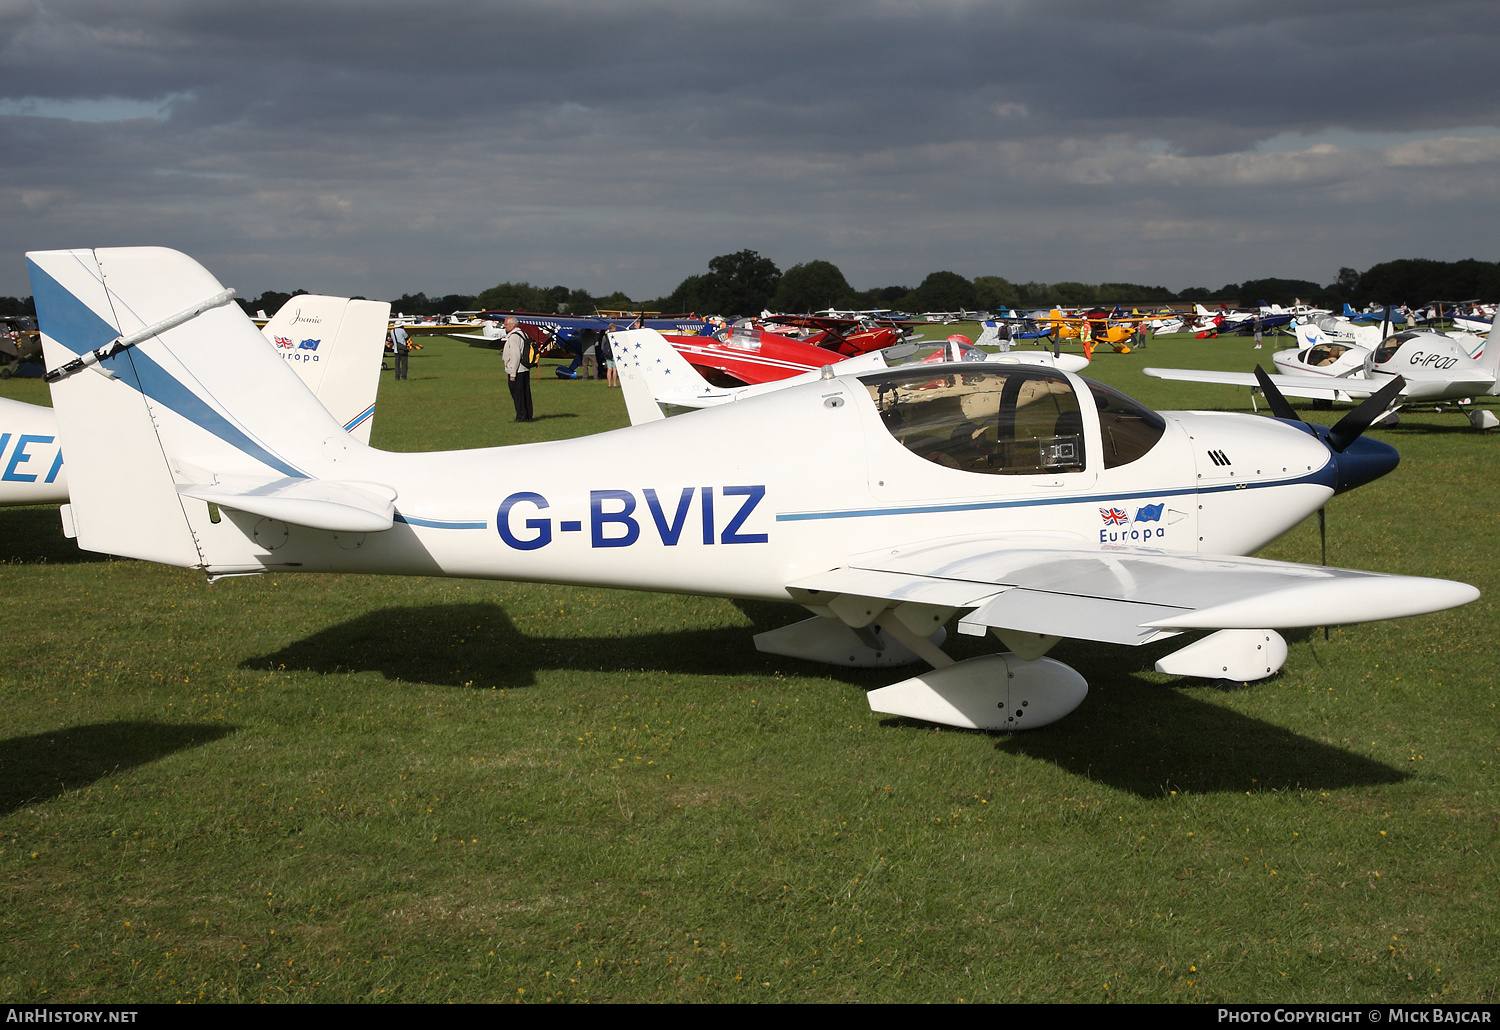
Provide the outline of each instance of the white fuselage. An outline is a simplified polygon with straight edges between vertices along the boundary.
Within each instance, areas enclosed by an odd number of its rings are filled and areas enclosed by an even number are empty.
[[[1346,379],[1357,380],[1362,383],[1367,380],[1366,365],[1370,353],[1368,349],[1349,344],[1325,342],[1302,348],[1279,351],[1272,355],[1273,363],[1281,374],[1295,376],[1316,376],[1331,380]],[[1327,399],[1346,401],[1355,399],[1336,389],[1337,383],[1329,383],[1332,390]]]
[[[1308,348],[1324,343],[1332,343],[1372,348],[1384,338],[1386,331],[1381,325],[1355,323],[1346,318],[1335,316],[1325,316],[1315,319],[1299,319],[1293,329],[1300,348]]]
[[[1495,372],[1475,361],[1458,342],[1438,333],[1414,331],[1398,334],[1385,341],[1365,359],[1366,375],[1371,379],[1400,376],[1407,382],[1401,396],[1407,401],[1429,401],[1457,399],[1496,394],[1498,385]]]
[[[1269,419],[1222,414],[1168,413],[1166,431],[1148,454],[1128,464],[1106,470],[1098,420],[1084,418],[1085,470],[1058,474],[990,475],[948,468],[906,450],[886,429],[866,387],[854,377],[842,377],[585,439],[472,451],[406,454],[351,448],[319,476],[381,483],[397,491],[398,523],[387,532],[358,535],[279,525],[226,509],[216,525],[201,502],[184,502],[211,576],[288,566],[303,571],[380,572],[544,581],[785,600],[787,583],[842,565],[847,556],[891,544],[967,536],[1062,542],[1085,548],[1248,554],[1320,508],[1332,493],[1327,448],[1304,432]],[[808,440],[840,440],[841,448],[809,448]]]
[[[0,398],[0,504],[17,505],[62,503],[69,498],[55,415],[51,408],[26,403],[8,398]]]

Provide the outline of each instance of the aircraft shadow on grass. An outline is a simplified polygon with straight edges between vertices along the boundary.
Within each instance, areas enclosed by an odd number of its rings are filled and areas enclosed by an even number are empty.
[[[1194,697],[1192,693],[1141,679],[1158,657],[1182,644],[1177,640],[1130,650],[1069,641],[1057,653],[1091,682],[1090,696],[1084,707],[1062,722],[1035,732],[996,735],[996,749],[1048,762],[1079,776],[1148,798],[1184,793],[1322,790],[1396,783],[1408,776],[1394,767]],[[723,676],[766,675],[779,671],[832,677],[869,690],[904,676],[901,670],[836,668],[757,652],[745,627],[586,637],[534,635],[518,631],[502,607],[488,602],[382,609],[321,631],[268,655],[244,660],[244,669],[292,668],[324,674],[377,671],[389,680],[487,688],[531,687],[542,670],[561,669]],[[734,603],[760,630],[797,619],[799,610],[790,606],[744,601]],[[996,649],[991,640],[951,637],[950,653],[959,658]],[[882,726],[930,726],[888,717]],[[1251,689],[1276,690],[1274,678]]]
[[[64,536],[57,505],[34,507],[0,508],[0,563],[25,564],[71,564],[109,561],[109,555],[81,550],[74,541]]]
[[[747,629],[740,627],[607,636],[549,636],[518,631],[503,608],[491,602],[384,608],[330,627],[265,656],[245,659],[242,668],[259,669],[293,668],[322,673],[352,673],[376,670],[391,680],[480,688],[532,687],[540,670],[559,669],[635,672],[642,670],[699,675],[767,674],[792,660],[756,652]]]
[[[1189,679],[1163,684],[1145,679],[1157,659],[1181,646],[1182,638],[1130,649],[1065,640],[1051,653],[1077,670],[1091,684],[1088,700],[1068,718],[1041,730],[996,735],[996,750],[1049,762],[1068,772],[1146,798],[1167,798],[1173,791],[1183,794],[1326,790],[1400,783],[1410,777],[1405,771],[1337,746],[1312,739],[1295,731],[1209,702],[1204,695],[1240,689],[1241,685]],[[1275,693],[1283,676],[1278,675],[1243,689]],[[1317,630],[1305,629],[1285,633],[1289,643],[1316,639]],[[1302,706],[1306,695],[1298,694],[1288,706]],[[887,719],[881,725],[898,725],[908,720]]]
[[[61,729],[0,740],[0,815],[10,814],[29,805],[47,801],[67,791],[87,786],[105,777],[158,760],[178,751],[212,742],[236,731],[236,726],[219,724],[169,724],[149,721],[116,721]]]

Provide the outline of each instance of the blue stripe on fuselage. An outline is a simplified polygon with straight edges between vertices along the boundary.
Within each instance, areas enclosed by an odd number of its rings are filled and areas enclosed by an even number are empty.
[[[461,530],[480,529],[488,529],[489,523],[484,521],[467,521],[428,519],[397,512],[394,516],[395,522],[426,528]]]
[[[1155,490],[1102,493],[1079,496],[967,502],[814,512],[783,513],[776,515],[776,521],[785,522],[916,514],[922,514],[1079,504],[1093,504],[1101,502],[1181,496],[1294,485],[1311,484],[1333,488],[1333,466],[1331,461],[1321,469],[1298,478],[1285,480],[1223,484],[1206,487],[1171,488]]]

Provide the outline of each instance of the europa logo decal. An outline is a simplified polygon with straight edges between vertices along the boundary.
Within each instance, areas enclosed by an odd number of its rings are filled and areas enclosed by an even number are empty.
[[[1099,543],[1113,543],[1161,539],[1165,537],[1166,529],[1161,524],[1165,507],[1164,502],[1137,507],[1133,517],[1123,508],[1116,506],[1098,509],[1104,526],[1099,532]],[[1144,525],[1157,522],[1156,526]]]
[[[285,359],[291,361],[315,362],[319,360],[319,356],[316,352],[321,342],[319,339],[304,339],[295,344],[290,339],[278,336],[275,340],[276,346]]]

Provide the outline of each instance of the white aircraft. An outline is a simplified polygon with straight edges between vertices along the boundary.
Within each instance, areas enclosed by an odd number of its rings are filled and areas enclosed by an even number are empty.
[[[742,400],[817,381],[901,367],[934,367],[953,362],[989,362],[999,365],[1031,365],[1078,371],[1089,363],[1080,355],[1067,354],[1056,357],[1046,352],[1020,354],[1014,352],[990,353],[952,338],[938,342],[911,342],[861,354],[785,379],[730,388],[712,386],[679,350],[653,330],[611,334],[611,344],[632,425],[690,411]]]
[[[1500,426],[1500,419],[1491,410],[1467,408],[1473,397],[1500,395],[1500,347],[1487,348],[1476,361],[1459,341],[1440,333],[1411,330],[1391,335],[1370,351],[1347,350],[1335,353],[1336,345],[1280,352],[1273,357],[1284,374],[1267,377],[1282,394],[1319,400],[1370,398],[1398,379],[1404,384],[1392,398],[1391,412],[1413,403],[1453,401],[1477,430]],[[1262,388],[1263,381],[1258,374],[1186,369],[1144,368],[1143,374],[1164,379]],[[1332,358],[1331,365],[1318,365],[1316,361]],[[1326,374],[1333,369],[1342,369],[1343,374]]]
[[[1057,345],[1059,341],[1055,337],[1051,341],[1055,349],[1049,351],[1040,348],[1024,352],[1024,356],[1011,352],[1015,342],[1015,324],[1001,320],[987,320],[980,323],[982,327],[981,335],[973,346],[980,348],[991,346],[999,348],[995,359],[1012,362],[1017,361],[1048,366],[1074,372],[1080,372],[1090,364],[1090,358],[1083,355],[1063,354]],[[1032,343],[1044,343],[1042,338],[1029,337]]]
[[[350,435],[367,445],[371,431],[389,303],[303,294],[290,299],[261,330],[264,339],[295,369],[300,379]],[[0,397],[0,506],[66,503],[70,498],[54,409]]]
[[[1468,584],[1243,558],[1345,491],[1391,470],[1399,458],[1390,446],[1364,438],[1360,410],[1331,430],[1240,414],[1156,413],[1108,387],[1062,371],[987,363],[907,367],[833,377],[674,418],[580,439],[455,452],[385,453],[354,441],[309,393],[289,387],[291,373],[203,267],[175,251],[147,248],[34,252],[28,258],[60,430],[69,454],[72,498],[62,517],[82,548],[205,570],[208,578],[281,571],[433,575],[538,581],[778,600],[808,606],[815,618],[756,637],[760,649],[856,666],[926,661],[934,668],[869,694],[872,710],[957,726],[1016,730],[1046,724],[1069,713],[1088,693],[1081,675],[1044,655],[1062,636],[1136,645],[1194,630],[1217,631],[1163,658],[1157,668],[1176,674],[1253,680],[1276,671],[1287,651],[1275,630],[1436,612],[1477,598]],[[961,610],[960,633],[997,636],[1009,651],[955,662],[941,650],[944,623]]]
[[[1337,316],[1330,313],[1305,319],[1299,317],[1291,326],[1300,347],[1305,348],[1330,343],[1372,349],[1391,334],[1391,323],[1387,320],[1380,323],[1356,322],[1345,316]]]
[[[390,303],[314,295],[298,295],[290,299],[265,326],[261,333],[297,372],[303,383],[352,437],[367,445],[370,437],[390,309]]]
[[[1299,347],[1307,348],[1327,343],[1357,346],[1372,351],[1393,334],[1395,326],[1391,319],[1392,307],[1385,308],[1385,317],[1379,322],[1357,321],[1348,314],[1342,315],[1320,312],[1311,317],[1299,319],[1290,324]],[[1445,337],[1461,345],[1470,358],[1478,358],[1482,352],[1491,323],[1492,315],[1481,319],[1454,317],[1455,330],[1445,332],[1431,329],[1422,331]],[[1346,311],[1353,310],[1346,304]]]
[[[1483,306],[1476,305],[1473,314],[1456,314],[1452,316],[1452,322],[1455,329],[1463,332],[1474,333],[1483,333],[1487,331],[1493,315],[1485,315]]]

